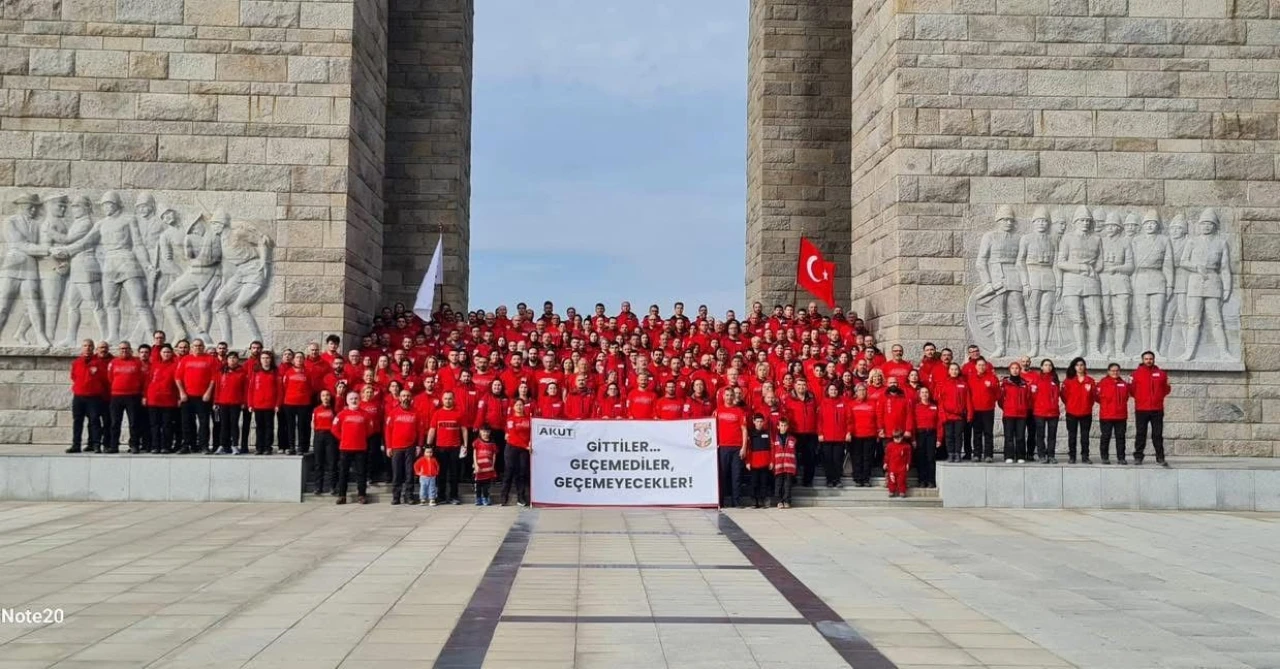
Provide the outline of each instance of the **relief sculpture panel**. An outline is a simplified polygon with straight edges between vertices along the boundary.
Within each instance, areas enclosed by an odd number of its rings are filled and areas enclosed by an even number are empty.
[[[1119,208],[1093,209],[1080,205],[1066,217],[1064,213],[1036,206],[1022,225],[1012,206],[998,207],[993,227],[980,235],[975,266],[977,283],[967,303],[966,321],[970,339],[997,358],[1030,355],[1034,357],[1084,357],[1098,361],[1136,361],[1146,349],[1181,363],[1239,363],[1242,359],[1239,334],[1240,312],[1235,263],[1235,239],[1225,232],[1217,210],[1211,208],[1196,212],[1127,211]]]
[[[130,202],[119,192],[107,191],[94,196],[88,193],[19,194],[12,202],[12,213],[5,218],[2,232],[3,254],[0,258],[0,345],[64,349],[77,347],[79,339],[150,341],[152,330],[165,329],[172,339],[197,338],[243,347],[264,337],[256,313],[271,284],[274,242],[260,221],[234,220],[226,210],[201,211],[199,206],[158,204],[152,192],[137,192]]]

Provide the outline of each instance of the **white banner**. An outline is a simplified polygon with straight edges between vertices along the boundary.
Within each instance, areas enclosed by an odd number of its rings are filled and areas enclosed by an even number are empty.
[[[532,500],[536,506],[661,506],[716,507],[719,502],[717,454],[714,419],[670,421],[578,421],[535,419],[533,425],[531,480]]]

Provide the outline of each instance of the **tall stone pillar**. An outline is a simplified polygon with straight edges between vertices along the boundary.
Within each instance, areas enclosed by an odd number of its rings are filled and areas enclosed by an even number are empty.
[[[958,349],[973,341],[1000,363],[1025,352],[1065,363],[1083,348],[1095,376],[1112,360],[1131,370],[1143,349],[1155,347],[1173,382],[1165,432],[1177,454],[1274,455],[1280,412],[1270,411],[1280,377],[1280,349],[1274,335],[1280,316],[1274,288],[1280,284],[1280,193],[1272,150],[1277,134],[1277,73],[1258,66],[1280,46],[1280,4],[1191,0],[1180,2],[855,0],[852,4],[852,291],[869,323],[885,341],[901,342],[914,353],[925,340]],[[1175,260],[1167,275],[1160,262],[1166,242]],[[1158,299],[1172,275],[1169,300]],[[1151,315],[1162,304],[1164,322]]]
[[[473,0],[390,0],[387,104],[386,216],[383,263],[383,303],[401,301],[411,305],[440,236],[444,236],[444,285],[441,299],[457,309],[466,307],[468,297],[469,215],[470,185]]]
[[[837,266],[837,300],[844,303],[849,293],[849,149],[851,101],[849,83],[851,25],[849,0],[751,0],[748,102],[748,195],[746,249],[746,299],[764,301],[767,307],[792,301],[800,237],[810,237]]]

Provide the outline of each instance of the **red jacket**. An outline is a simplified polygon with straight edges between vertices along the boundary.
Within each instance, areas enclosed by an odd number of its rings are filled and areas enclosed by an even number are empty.
[[[70,372],[70,377],[72,384],[72,395],[79,397],[101,397],[109,393],[108,370],[108,362],[94,355],[88,357],[80,356],[73,361]]]
[[[943,414],[943,421],[968,420],[972,418],[972,412],[969,397],[968,382],[963,375],[956,378],[946,377],[938,382],[934,391],[939,407]]]
[[[275,410],[279,406],[281,379],[278,370],[264,370],[258,369],[250,372],[248,376],[246,395],[246,404],[249,409],[259,411]]]
[[[682,417],[686,419],[706,418],[711,417],[714,413],[714,404],[710,397],[699,399],[692,397],[686,397],[683,403]]]
[[[536,416],[551,419],[562,419],[564,416],[565,405],[564,401],[561,397],[548,394],[544,392],[537,397],[536,404]]]
[[[1030,386],[1026,379],[1019,377],[1020,383],[1014,383],[1011,377],[1007,377],[1002,381],[999,401],[1004,417],[1011,418],[1025,418],[1031,414],[1032,398]]]
[[[618,398],[602,397],[599,401],[596,408],[596,417],[600,419],[609,420],[626,419],[626,404],[624,399]]]
[[[637,389],[630,392],[626,398],[626,404],[627,418],[635,420],[649,420],[654,418],[654,409],[658,397],[651,391]]]
[[[225,368],[218,370],[218,375],[213,378],[213,403],[225,406],[244,406],[245,391],[249,382],[249,371],[243,365],[232,370]]]
[[[792,394],[788,393],[784,400],[792,422],[791,431],[798,435],[809,435],[818,433],[818,400],[810,393],[803,399],[797,398]]]
[[[684,406],[684,402],[677,398],[667,398],[663,397],[658,399],[654,406],[654,418],[658,420],[678,420],[683,418]]]
[[[1082,377],[1071,376],[1065,379],[1061,386],[1061,395],[1064,402],[1067,416],[1087,417],[1092,415],[1095,398],[1096,382],[1090,377],[1086,375]]]
[[[896,432],[901,431],[908,437],[912,436],[915,430],[914,402],[904,395],[897,396],[886,393],[880,404],[879,426],[883,437],[891,439]]]
[[[527,416],[511,416],[507,417],[505,424],[506,431],[505,436],[508,445],[526,450],[530,448],[532,435],[531,424],[531,417]]]
[[[387,448],[394,449],[402,449],[415,447],[423,443],[426,431],[420,418],[412,408],[406,409],[398,405],[387,411],[384,423],[384,437]]]
[[[425,455],[420,457],[415,461],[414,468],[415,475],[422,477],[435,477],[439,475],[439,463],[434,458]]]
[[[571,420],[583,420],[595,418],[595,396],[591,391],[579,392],[575,390],[568,393],[564,400],[564,418]]]
[[[187,395],[196,399],[202,398],[214,380],[221,363],[213,354],[199,355],[190,354],[180,358],[176,364],[175,379],[181,382]]]
[[[282,385],[282,404],[286,406],[310,406],[314,391],[311,377],[305,370],[291,367],[281,373]]]
[[[916,427],[917,431],[933,431],[940,436],[943,429],[942,413],[939,409],[936,403],[932,403],[926,404],[917,400],[914,404],[914,412]]]
[[[1095,388],[1095,398],[1099,405],[1099,420],[1128,420],[1128,403],[1131,396],[1133,386],[1126,379],[1107,376],[1098,382]]]
[[[139,396],[144,393],[146,381],[145,371],[141,359],[134,357],[126,358],[118,357],[113,359],[108,364],[107,373],[111,397]]]
[[[879,436],[879,412],[876,404],[868,400],[853,400],[846,403],[844,411],[847,425],[846,434],[850,434],[854,438],[875,438]]]
[[[839,397],[834,398],[824,397],[818,402],[818,432],[819,440],[825,442],[843,442],[848,432],[848,423],[846,415],[846,399]]]
[[[1156,366],[1148,367],[1140,365],[1132,374],[1129,380],[1135,411],[1164,411],[1164,399],[1170,394],[1171,389],[1166,372]]]
[[[360,400],[360,409],[369,420],[369,435],[375,435],[382,434],[382,418],[385,411],[382,404],[382,398],[378,397],[374,397],[372,401],[367,402]]]
[[[474,425],[476,428],[487,427],[492,430],[500,431],[505,429],[505,425],[511,402],[504,396],[499,396],[489,393],[480,396],[477,401],[475,413],[475,421]],[[429,419],[429,412],[423,417]]]
[[[1000,380],[989,367],[986,373],[979,377],[975,372],[968,380],[970,403],[974,412],[983,411],[995,411],[1000,387]]]
[[[348,408],[340,412],[334,419],[331,431],[339,441],[339,451],[366,451],[370,425],[368,416],[361,410]]]
[[[145,400],[146,406],[154,408],[177,408],[179,404],[179,395],[175,379],[178,363],[173,360],[166,362],[157,358],[154,362],[149,365]]]
[[[1061,394],[1060,383],[1053,376],[1047,377],[1043,376],[1030,384],[1033,406],[1033,415],[1037,418],[1057,418],[1061,416],[1060,398]]]
[[[789,435],[775,435],[771,440],[771,467],[775,475],[795,475],[797,470],[796,437]]]
[[[332,407],[316,406],[312,413],[312,428],[314,433],[326,432],[327,431],[331,432],[335,416],[335,411]]]

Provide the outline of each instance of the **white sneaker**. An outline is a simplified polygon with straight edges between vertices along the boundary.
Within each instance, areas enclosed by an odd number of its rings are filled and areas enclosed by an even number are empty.
[[[1008,458],[1003,461],[1007,464],[1011,464],[1015,462],[1014,461],[1012,458]]]
[[[1023,459],[1019,459],[1016,461],[1020,464],[1025,464],[1027,460]]]

